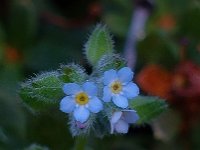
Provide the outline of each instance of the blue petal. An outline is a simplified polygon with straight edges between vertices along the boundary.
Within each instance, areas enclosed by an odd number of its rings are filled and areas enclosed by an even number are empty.
[[[116,70],[110,69],[112,70],[109,70],[105,72],[104,71],[104,75],[103,79],[104,85],[109,85],[112,81],[117,80],[118,77],[117,74]]]
[[[126,121],[122,120],[119,120],[115,125],[115,131],[118,133],[124,133],[124,134],[128,132],[129,126],[129,125]]]
[[[111,129],[110,133],[113,134],[115,126],[115,125],[120,119],[122,115],[122,112],[120,111],[116,112],[114,112],[111,119],[110,118],[110,123]]]
[[[114,124],[118,122],[122,115],[122,111],[117,111],[119,112],[114,112],[112,115],[112,117],[110,121],[113,125]]]
[[[114,96],[113,96],[112,100],[116,106],[117,105],[119,107],[124,108],[128,107],[128,102],[127,98],[121,95],[116,95]]]
[[[86,122],[89,117],[89,110],[87,109],[83,106],[80,106],[76,108],[74,112],[74,116],[76,121],[78,121],[82,123]]]
[[[124,67],[120,69],[117,74],[118,74],[119,80],[123,82],[121,83],[126,83],[130,82],[133,78],[133,74],[132,70],[128,67]]]
[[[127,84],[128,85],[123,86],[123,92],[124,96],[130,99],[131,98],[133,98],[139,95],[139,89],[137,85],[131,82]]]
[[[88,108],[91,112],[96,113],[97,113],[103,109],[103,105],[101,101],[96,97],[95,97],[91,99],[90,98],[88,105],[89,107]]]
[[[73,98],[69,96],[67,96],[63,98],[60,103],[60,109],[62,112],[69,113],[73,111],[75,107],[75,102]]]
[[[66,83],[65,85],[64,83],[63,89],[64,93],[68,95],[73,95],[81,91],[81,88],[78,84],[74,83]]]
[[[105,86],[103,90],[103,98],[102,98],[104,102],[110,102],[112,94],[109,87],[107,86]]]
[[[97,89],[96,85],[92,82],[87,82],[83,84],[83,90],[90,96],[96,96],[97,94]]]
[[[139,117],[136,111],[134,110],[124,110],[123,113],[124,120],[128,123],[135,123],[139,118]]]

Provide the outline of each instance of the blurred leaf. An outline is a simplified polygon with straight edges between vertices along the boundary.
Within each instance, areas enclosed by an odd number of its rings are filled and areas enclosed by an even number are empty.
[[[194,123],[192,130],[191,128],[190,136],[192,141],[193,146],[192,149],[196,150],[200,149],[200,145],[199,141],[200,137],[200,123],[198,120],[195,125]]]
[[[45,108],[54,105],[58,104],[63,95],[62,88],[62,84],[63,84],[60,80],[58,76],[59,76],[58,72],[48,72],[39,75],[24,83],[21,88],[20,91],[20,95],[23,101],[27,104],[33,108],[37,110],[38,109]]]
[[[84,35],[86,34],[86,30],[84,29],[76,29],[64,30],[60,28],[54,26],[43,24],[43,28],[40,29],[42,33],[32,47],[25,52],[25,62],[27,67],[37,71],[39,70],[56,69],[60,64],[61,63],[66,63],[73,62],[83,63],[83,58],[81,48],[82,50],[82,42],[84,39]],[[37,62],[36,60],[37,57]]]
[[[68,119],[67,114],[62,113],[57,106],[56,108],[52,108],[47,111],[43,111],[42,113],[37,113],[37,116],[36,116],[29,112],[28,114],[30,114],[27,122],[27,130],[26,139],[30,145],[30,143],[35,143],[42,144],[39,146],[46,146],[51,150],[62,150],[69,149],[72,147],[74,140],[69,132]]]
[[[5,90],[4,88],[0,88],[0,149],[13,149],[21,146],[20,144],[23,140],[25,133],[25,118],[23,113],[20,107],[20,102],[18,98],[17,96],[16,98],[16,93],[14,93],[10,91]]]
[[[156,12],[155,14],[163,13],[163,12],[167,13],[165,12],[170,12],[178,14],[182,14],[192,2],[193,1],[183,0],[175,0],[177,1],[171,0],[164,0],[166,1],[155,0],[155,3],[157,7],[156,8]]]
[[[154,33],[150,34],[142,41],[138,43],[138,65],[141,67],[143,65],[154,63],[163,65],[164,66],[169,68],[174,66],[179,60],[179,53],[178,46],[172,41],[167,37],[158,33]]]
[[[133,10],[133,6],[134,4],[132,0],[125,0],[127,1],[121,0],[114,0],[106,1],[104,0],[103,2],[105,10],[104,9],[103,15],[103,19],[104,21],[108,26],[112,33],[116,35],[121,37],[125,37],[128,31],[128,28],[130,24],[131,17]]]
[[[197,38],[192,38],[188,39],[187,45],[184,47],[185,57],[190,60],[191,60],[200,65],[200,40]]]
[[[140,118],[138,122],[139,123],[143,123],[148,122],[156,117],[158,117],[161,113],[165,111],[167,107],[167,105],[165,101],[160,99],[156,97],[139,96],[130,101],[130,107],[135,110],[136,110]]]
[[[8,26],[8,38],[10,43],[11,41],[11,45],[15,47],[20,49],[23,48],[31,43],[32,43],[34,37],[36,33],[37,23],[37,18],[36,9],[32,1],[23,1],[13,0],[10,6],[11,6],[11,10],[9,15]]]
[[[161,140],[165,142],[174,142],[174,140],[178,134],[179,133],[179,129],[181,122],[180,114],[176,111],[171,110],[162,114],[156,119],[152,122],[152,127],[154,131],[154,134],[155,138]]]
[[[0,71],[0,87],[4,89],[8,89],[10,91],[15,92],[17,87],[18,87],[18,83],[19,81],[22,77],[22,66],[19,64],[14,64],[8,63],[10,64],[4,64],[2,67]]]
[[[113,43],[111,36],[106,27],[99,24],[100,25],[97,25],[95,29],[94,29],[87,42],[85,45],[85,52],[87,60],[89,61],[91,65],[96,65],[102,56],[106,54],[111,54],[113,51],[114,46]]]
[[[4,40],[5,36],[4,38],[4,32],[2,26],[1,28],[1,23],[0,26],[0,65],[3,58],[4,44]]]
[[[0,127],[0,145],[5,144],[7,142],[8,138],[4,131],[3,130],[1,126]],[[1,147],[0,146],[0,148],[1,148]]]
[[[125,36],[127,33],[129,25],[130,19],[131,18],[126,16],[128,15],[124,15],[118,12],[118,14],[116,13],[107,13],[104,17],[104,19],[106,23],[109,27],[112,32],[113,33],[121,37],[125,37]]]
[[[182,14],[181,14],[179,22],[180,27],[179,32],[180,36],[183,37],[195,38],[199,39],[200,37],[200,29],[199,31],[200,23],[200,7],[197,5],[188,9],[186,9],[186,11]]]
[[[23,149],[26,150],[49,150],[47,147],[38,145],[39,144],[33,144],[31,145],[27,148]]]

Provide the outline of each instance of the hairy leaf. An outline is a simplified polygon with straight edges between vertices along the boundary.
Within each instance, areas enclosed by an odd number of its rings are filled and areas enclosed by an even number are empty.
[[[97,64],[97,63],[102,56],[106,54],[111,54],[113,51],[113,42],[111,37],[106,27],[99,24],[96,27],[90,36],[86,44],[85,45],[85,50],[86,58],[88,59],[89,63],[93,65]]]
[[[140,118],[138,122],[139,123],[143,123],[148,122],[152,119],[153,119],[158,116],[167,109],[167,105],[165,101],[160,99],[156,97],[139,96],[137,97],[131,101],[130,102],[130,107],[135,110],[136,110]]]
[[[27,82],[23,84],[20,90],[20,95],[23,101],[27,104],[36,109],[38,109],[43,108],[47,106],[51,106],[57,104],[63,96],[62,87],[63,84],[58,77],[58,72],[47,72],[49,73],[44,73],[37,76]]]

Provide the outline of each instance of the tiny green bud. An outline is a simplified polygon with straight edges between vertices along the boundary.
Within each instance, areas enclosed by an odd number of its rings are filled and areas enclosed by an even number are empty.
[[[60,80],[61,80],[66,83],[73,82],[81,83],[86,81],[85,80],[89,77],[88,76],[85,72],[85,69],[78,65],[71,63],[73,64],[65,65],[61,65],[59,70],[60,74],[59,76]]]
[[[119,70],[121,68],[126,66],[126,62],[124,58],[123,59],[120,55],[114,54],[108,54],[110,55],[106,55],[102,56],[102,57],[98,62],[97,66],[96,66],[95,70],[101,73],[102,73],[110,69],[114,69]]]

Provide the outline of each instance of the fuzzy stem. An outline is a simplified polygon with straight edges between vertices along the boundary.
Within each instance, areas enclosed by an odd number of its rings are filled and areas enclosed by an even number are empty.
[[[86,137],[77,137],[76,140],[74,150],[85,150],[86,149],[87,139]]]

